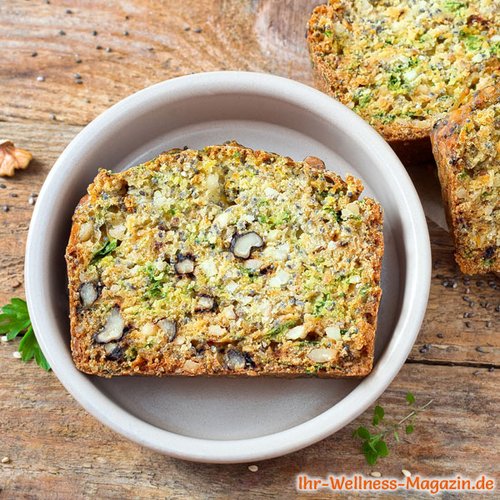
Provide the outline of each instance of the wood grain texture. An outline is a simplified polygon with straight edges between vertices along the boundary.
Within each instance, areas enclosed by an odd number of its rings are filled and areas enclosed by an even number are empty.
[[[0,399],[8,403],[8,411],[3,413],[1,454],[10,456],[12,463],[3,465],[0,474],[0,485],[6,498],[34,497],[69,498],[194,498],[238,498],[237,492],[245,492],[245,498],[287,498],[293,495],[295,474],[305,472],[311,475],[369,473],[373,470],[381,471],[386,476],[401,477],[401,469],[428,475],[449,475],[458,473],[475,477],[481,473],[496,475],[496,457],[500,441],[497,434],[491,432],[495,425],[499,396],[494,387],[500,382],[498,372],[474,368],[407,364],[381,400],[388,416],[401,419],[405,414],[404,394],[410,389],[421,403],[435,399],[429,410],[418,417],[415,433],[407,437],[398,445],[391,446],[391,455],[372,468],[367,465],[351,435],[355,426],[369,423],[370,416],[366,414],[333,436],[306,449],[281,458],[261,462],[257,473],[249,472],[247,464],[231,465],[195,464],[165,457],[126,441],[100,424],[77,405],[63,390],[54,375],[43,373],[33,365],[23,366],[3,348],[0,354],[3,369],[10,375],[0,384]]]
[[[145,0],[109,2],[103,0],[49,1],[6,0],[0,3],[0,138],[8,138],[35,155],[30,168],[0,183],[0,237],[0,305],[15,295],[23,296],[23,260],[25,241],[33,206],[27,202],[32,193],[37,193],[56,158],[81,128],[111,104],[141,88],[171,77],[193,72],[228,69],[272,72],[311,84],[311,74],[304,37],[306,20],[316,0],[258,0],[162,1]],[[221,466],[194,464],[164,457],[121,439],[83,411],[62,387],[54,375],[12,358],[17,342],[0,344],[1,367],[0,396],[2,403],[0,455],[10,457],[12,463],[0,465],[0,496],[7,498],[233,498],[243,491],[247,498],[288,497],[294,494],[294,475],[300,471],[314,474],[371,472],[350,435],[356,424],[369,422],[368,413],[332,437],[297,453],[259,464],[259,471],[251,474],[246,465]],[[498,409],[498,372],[488,370],[499,361],[499,280],[494,277],[464,278],[455,266],[450,235],[429,222],[433,259],[432,285],[426,317],[408,362],[380,401],[395,418],[404,412],[403,394],[410,389],[422,403],[433,397],[436,403],[419,419],[416,431],[375,468],[385,475],[401,476],[402,467],[415,473],[444,475],[458,473],[474,476],[482,472],[494,475],[499,441],[494,431]]]

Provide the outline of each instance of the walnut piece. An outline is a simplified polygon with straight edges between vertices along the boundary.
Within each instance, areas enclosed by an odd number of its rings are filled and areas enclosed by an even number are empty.
[[[26,169],[32,158],[32,154],[25,150],[18,148],[10,141],[0,141],[0,176],[12,177],[14,174],[16,169]]]
[[[311,167],[316,169],[323,170],[325,169],[325,163],[320,159],[316,157],[312,156],[307,156],[303,161]]]

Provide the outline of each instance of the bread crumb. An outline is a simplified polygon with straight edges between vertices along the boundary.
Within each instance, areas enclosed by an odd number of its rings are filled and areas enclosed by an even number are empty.
[[[379,472],[377,471],[373,471],[369,474],[373,477],[379,478],[383,475]]]
[[[12,354],[13,357],[17,359],[21,359],[21,353],[18,351],[14,351]]]
[[[4,456],[6,457],[3,457],[1,461],[3,465],[4,464],[7,464],[11,462],[11,460],[8,456]]]
[[[248,467],[249,471],[253,472],[257,472],[259,468],[257,465],[251,465],[249,466]]]
[[[411,472],[405,469],[402,469],[402,474],[406,477],[410,477],[412,476]]]

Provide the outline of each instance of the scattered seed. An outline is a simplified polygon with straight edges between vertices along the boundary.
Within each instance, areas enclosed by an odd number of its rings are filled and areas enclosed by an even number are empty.
[[[38,82],[43,82],[45,81],[45,77],[40,75],[41,76],[39,76],[36,78]]]
[[[82,59],[78,58],[76,58],[75,61],[75,63],[79,64],[82,63]]]
[[[202,29],[201,28],[197,28],[193,30],[195,34],[196,33],[202,33]]]
[[[483,286],[485,282],[482,280],[478,280],[477,282],[476,280],[476,284],[478,287],[482,287]]]
[[[7,456],[6,456],[2,458],[1,463],[3,464],[7,464],[11,462],[11,459]]]
[[[489,287],[493,289],[497,288],[496,287],[496,285],[495,281],[489,281],[488,284]]]
[[[495,312],[500,312],[500,305],[497,305],[495,308]]]
[[[2,209],[4,212],[8,212],[10,210],[9,206],[5,205],[2,207]]]
[[[92,30],[92,35],[95,36],[99,35],[98,34],[98,33],[95,29],[93,32]]]
[[[377,471],[374,471],[370,472],[371,477],[379,478],[383,475],[379,472]]]
[[[124,36],[129,36],[129,32],[125,30],[123,33]]]
[[[442,281],[442,286],[446,287],[447,288],[457,288],[458,286],[457,282],[454,280],[449,280],[447,279]]]
[[[154,47],[150,47],[149,46],[148,51],[153,52],[154,51]]]
[[[473,376],[477,376],[481,375],[481,371],[479,370],[477,370],[473,372]]]
[[[471,292],[470,288],[466,288],[465,293],[468,294]]]
[[[65,12],[67,14],[72,14],[73,13],[71,9],[66,9]]]
[[[125,17],[125,20],[129,20],[130,18],[129,14],[128,16],[127,14]]]
[[[489,305],[490,304],[486,301],[480,301],[480,303],[479,303],[482,308],[487,308]]]
[[[443,333],[437,333],[437,337],[441,339],[445,337],[444,336]]]
[[[474,317],[474,313],[472,312],[465,312],[463,315],[464,318],[472,318]]]
[[[10,193],[9,196],[13,198],[17,198],[18,196],[18,194],[16,193]]]
[[[98,50],[102,50],[103,47],[101,45],[97,45],[96,48]]]
[[[472,307],[470,308],[474,307],[475,303],[475,302],[471,300],[469,303],[469,307]]]
[[[253,472],[257,472],[259,468],[257,465],[251,465],[249,466],[248,467],[249,471]]]
[[[466,295],[465,295],[462,297],[465,302],[469,302],[472,300]]]
[[[471,323],[468,321],[467,321],[463,324],[465,324],[466,328],[470,328],[471,327]]]
[[[486,321],[485,324],[486,328],[491,328],[492,324],[492,322],[490,321]]]
[[[188,26],[187,25],[184,29],[184,31],[187,31],[185,32],[190,31],[191,28]]]
[[[490,366],[488,369],[489,372],[494,372],[495,369],[494,366]]]
[[[55,121],[56,119],[56,115],[54,113],[50,113],[50,119]]]
[[[60,30],[59,33],[60,36],[65,36],[66,34],[66,32],[64,30]]]
[[[109,53],[113,51],[112,50],[110,47],[106,47],[105,52]]]
[[[37,57],[38,53],[35,51],[31,53],[31,57]]]
[[[401,471],[404,476],[407,477],[411,477],[411,472],[405,469],[402,469]]]
[[[465,284],[466,286],[470,284],[470,278],[466,278],[468,277],[464,278],[463,279],[464,286]]]
[[[429,352],[430,348],[431,348],[430,344],[425,344],[421,346],[419,350],[420,353],[425,353]]]
[[[18,351],[14,351],[12,354],[13,357],[17,359],[21,359],[21,357],[22,357],[20,352]]]
[[[6,185],[2,183],[1,185],[0,183],[0,189],[5,189],[7,186]]]
[[[480,353],[487,353],[490,351],[488,351],[481,346],[477,346],[475,350]]]
[[[36,201],[36,197],[30,196],[28,200],[28,203],[33,206],[34,204],[35,206]]]

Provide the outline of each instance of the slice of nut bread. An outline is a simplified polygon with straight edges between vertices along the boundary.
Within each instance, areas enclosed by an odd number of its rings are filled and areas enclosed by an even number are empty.
[[[307,38],[317,86],[354,110],[373,126],[399,151],[404,151],[402,146],[429,145],[428,137],[433,123],[449,111],[469,91],[499,83],[499,5],[497,0],[430,0],[422,1],[400,0],[330,0],[327,5],[315,7],[309,22]]]
[[[433,150],[438,167],[438,171],[449,224],[454,239],[456,250],[456,260],[462,271],[467,274],[479,274],[491,272],[500,272],[500,257],[498,249],[500,244],[500,87],[488,87],[476,93],[467,103],[450,113],[450,115],[436,123],[431,135]]]
[[[170,150],[149,162],[119,173],[101,170],[76,209],[66,256],[69,280],[72,355],[77,367],[86,373],[104,376],[137,374],[154,375],[255,375],[344,377],[368,375],[372,367],[376,324],[381,291],[379,284],[383,246],[381,207],[371,198],[359,199],[363,184],[349,175],[345,181],[311,157],[300,163],[272,153],[253,151],[234,142],[198,150]]]

